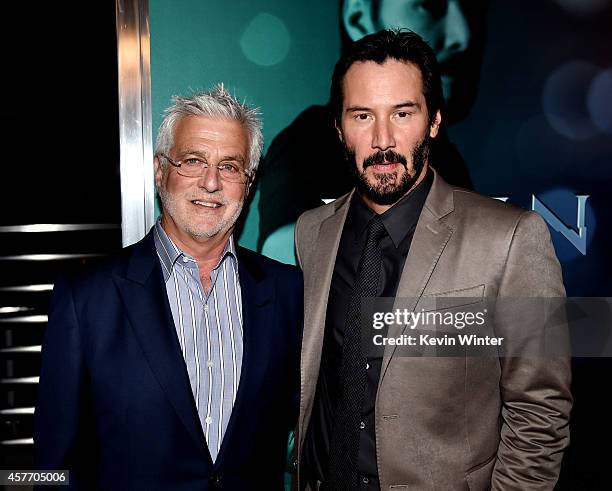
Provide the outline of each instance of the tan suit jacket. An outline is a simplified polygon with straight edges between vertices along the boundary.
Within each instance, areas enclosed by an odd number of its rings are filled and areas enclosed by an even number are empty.
[[[392,346],[385,349],[376,401],[376,429],[377,463],[381,490],[536,490],[552,489],[558,477],[562,453],[569,441],[568,421],[571,406],[569,358],[463,357],[446,358],[397,356]],[[397,297],[418,299],[431,295],[492,298],[509,297],[561,297],[565,295],[560,266],[553,249],[547,227],[539,215],[459,188],[452,187],[436,174],[418,222],[397,290]],[[335,201],[305,213],[298,219],[295,236],[298,260],[304,272],[305,290],[305,313],[301,368],[301,400],[297,442],[299,457],[311,414],[321,359],[328,296],[338,248],[352,193]],[[496,320],[496,329],[503,335],[513,330],[513,315]]]

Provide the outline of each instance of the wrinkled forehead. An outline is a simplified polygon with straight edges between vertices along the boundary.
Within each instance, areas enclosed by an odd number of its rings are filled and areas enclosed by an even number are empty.
[[[174,127],[173,150],[180,152],[196,152],[208,155],[212,153],[228,153],[239,155],[246,159],[248,151],[248,132],[244,125],[240,122],[232,119],[203,116],[189,115],[180,119]]]

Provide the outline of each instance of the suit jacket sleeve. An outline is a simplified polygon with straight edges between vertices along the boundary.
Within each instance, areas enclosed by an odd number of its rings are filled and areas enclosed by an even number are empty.
[[[92,469],[87,469],[88,456],[93,450],[85,432],[88,411],[84,395],[84,387],[86,380],[83,357],[83,343],[76,311],[72,288],[68,281],[59,279],[55,286],[49,312],[49,319],[42,348],[42,365],[37,404],[35,413],[34,432],[36,463],[37,469],[48,470],[65,469],[70,470],[70,488],[88,487],[82,480],[87,476],[91,477]]]
[[[537,351],[531,351],[528,356],[508,356],[500,359],[501,367],[502,422],[501,437],[491,483],[494,490],[552,490],[558,478],[563,451],[569,442],[569,416],[571,405],[569,351],[561,350],[549,356]],[[525,212],[520,218],[515,229],[500,285],[497,302],[503,312],[495,320],[495,327],[507,339],[514,339],[527,333],[526,339],[541,340],[544,334],[547,317],[546,309],[565,296],[560,266],[555,254],[545,222],[535,213]],[[524,306],[541,307],[544,314],[533,316],[530,308],[512,309],[503,304],[504,298],[521,303],[520,298],[526,298]],[[557,336],[567,337],[567,326],[562,315],[561,328],[557,322]]]

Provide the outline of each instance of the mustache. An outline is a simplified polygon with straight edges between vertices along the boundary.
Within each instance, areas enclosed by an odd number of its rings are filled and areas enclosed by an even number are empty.
[[[407,158],[403,155],[396,152],[390,149],[385,151],[378,151],[366,158],[363,162],[363,167],[364,171],[367,167],[377,164],[390,163],[397,163],[402,164],[405,168],[407,165]]]

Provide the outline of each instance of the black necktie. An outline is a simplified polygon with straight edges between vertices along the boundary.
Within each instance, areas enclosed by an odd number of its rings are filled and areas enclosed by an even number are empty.
[[[358,474],[357,467],[361,413],[366,381],[366,360],[361,345],[361,321],[360,317],[361,303],[364,298],[376,296],[382,261],[379,243],[386,232],[381,218],[377,214],[369,221],[366,243],[361,255],[356,279],[351,296],[344,331],[341,372],[341,387],[336,410],[330,445],[329,464],[325,488],[333,491],[354,490],[358,488]]]

